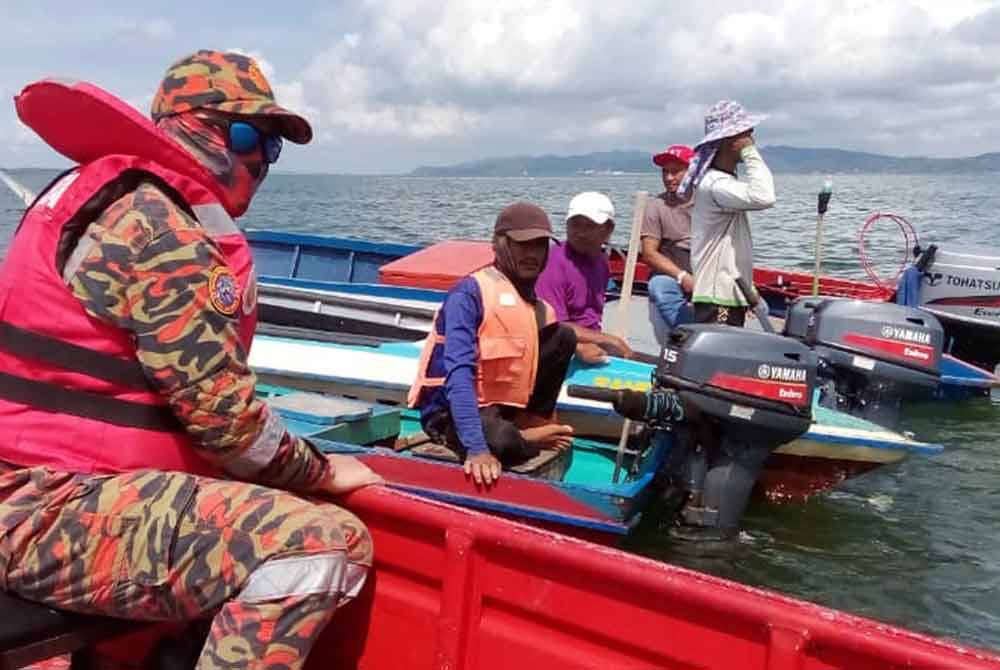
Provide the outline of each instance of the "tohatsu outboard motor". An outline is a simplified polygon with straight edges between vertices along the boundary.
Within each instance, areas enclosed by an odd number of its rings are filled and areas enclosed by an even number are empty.
[[[662,474],[666,487],[682,492],[681,526],[694,534],[679,535],[693,540],[701,530],[708,540],[735,534],[755,483],[771,451],[805,433],[811,424],[811,404],[816,381],[816,354],[796,339],[718,325],[684,325],[673,330],[663,351],[648,392],[597,389],[573,386],[567,390],[572,395],[610,402],[621,415],[676,434],[669,460]]]
[[[918,309],[890,303],[876,303],[845,299],[815,298],[799,298],[789,307],[785,327],[785,334],[800,340],[816,352],[819,364],[820,405],[866,419],[892,429],[898,428],[901,402],[931,398],[940,381],[940,365],[944,336],[943,328],[935,316]]]

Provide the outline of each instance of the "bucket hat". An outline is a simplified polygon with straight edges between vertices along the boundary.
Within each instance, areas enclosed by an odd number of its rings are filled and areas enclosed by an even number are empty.
[[[739,102],[724,100],[716,103],[707,111],[705,118],[705,136],[695,145],[695,149],[705,144],[737,135],[753,128],[769,116],[762,114],[750,115]]]

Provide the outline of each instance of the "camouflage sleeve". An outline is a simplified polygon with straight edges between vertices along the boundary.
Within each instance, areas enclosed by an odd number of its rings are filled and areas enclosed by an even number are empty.
[[[288,433],[279,417],[255,396],[255,375],[248,365],[246,353],[239,340],[236,319],[231,310],[217,308],[209,290],[218,276],[229,272],[219,250],[198,225],[155,187],[145,185],[115,202],[86,231],[94,246],[70,279],[71,289],[92,316],[134,333],[139,361],[156,388],[162,393],[203,457],[235,476],[294,491],[309,491],[330,476],[328,461],[307,442]]]

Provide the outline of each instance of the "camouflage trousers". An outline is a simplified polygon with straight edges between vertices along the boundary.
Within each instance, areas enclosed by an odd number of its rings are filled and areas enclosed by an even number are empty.
[[[289,670],[302,667],[313,643],[339,605],[358,594],[372,559],[372,544],[365,526],[353,515],[333,505],[307,501],[292,494],[260,486],[173,473],[142,471],[108,477],[54,472],[44,468],[0,469],[0,587],[28,599],[66,610],[139,620],[184,621],[212,616],[210,630],[196,667],[200,670],[223,668]]]

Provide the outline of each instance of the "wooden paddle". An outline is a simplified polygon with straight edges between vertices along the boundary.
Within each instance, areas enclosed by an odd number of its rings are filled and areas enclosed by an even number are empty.
[[[645,191],[637,191],[635,195],[631,231],[621,293],[619,300],[618,317],[616,324],[615,334],[624,340],[627,335],[629,323],[629,307],[639,250],[642,224],[644,220],[646,206],[649,193]],[[626,418],[623,422],[622,430],[617,449],[615,467],[613,474],[612,483],[618,483],[627,440],[631,429],[631,421]]]

